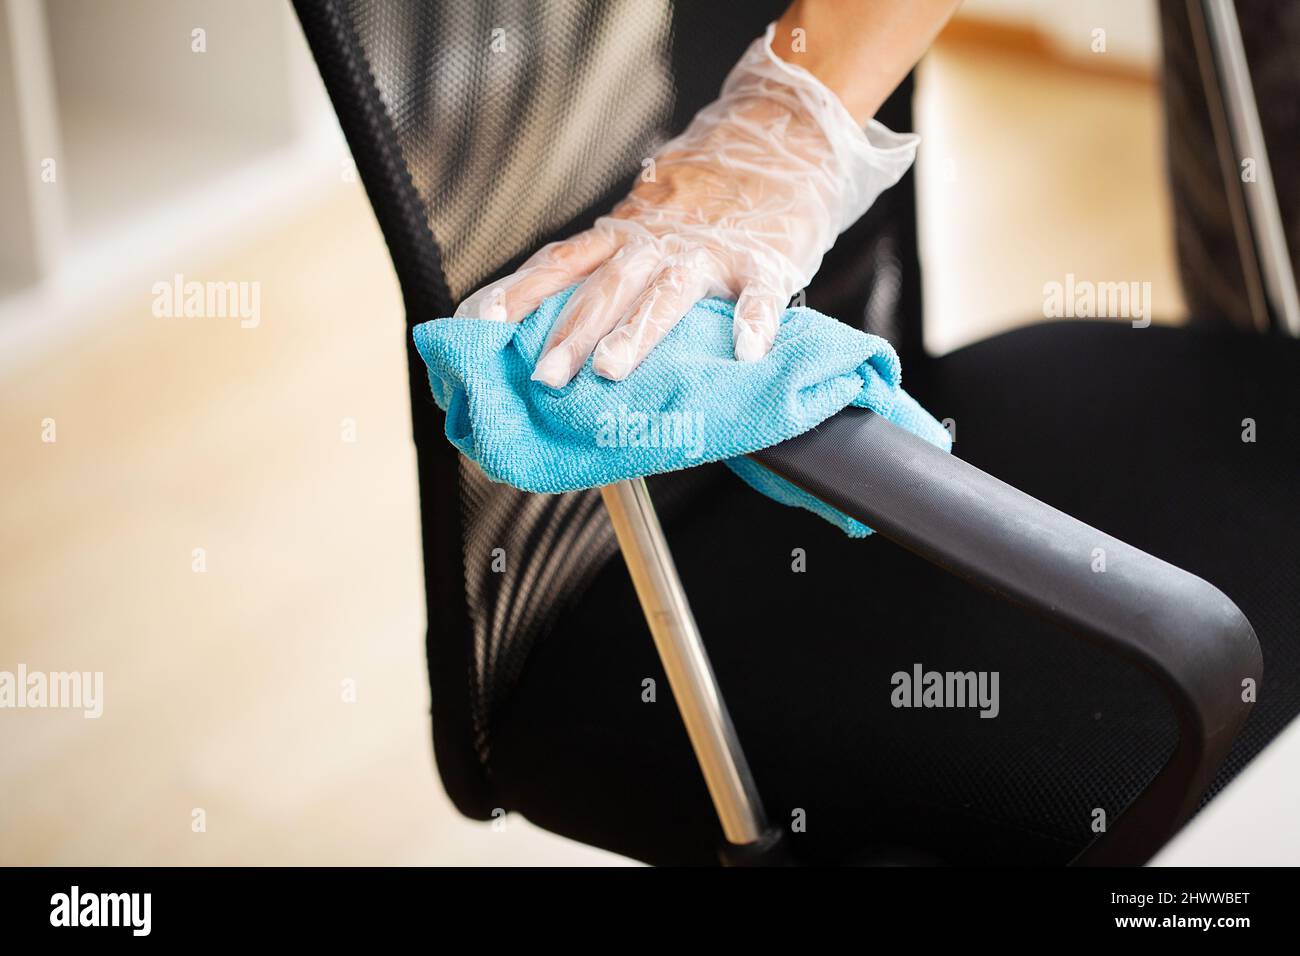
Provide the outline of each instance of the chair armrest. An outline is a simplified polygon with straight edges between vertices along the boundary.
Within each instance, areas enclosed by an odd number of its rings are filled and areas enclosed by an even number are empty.
[[[1190,816],[1249,713],[1250,705],[1242,700],[1242,681],[1262,677],[1262,656],[1254,631],[1242,612],[1221,591],[1197,577],[1087,525],[940,450],[868,410],[850,407],[803,435],[750,456],[766,468],[935,564],[1028,608],[1144,668],[1155,677],[1173,705],[1180,735],[1173,755],[1144,792],[1074,862],[1080,864],[1140,864],[1149,859]],[[1093,551],[1105,549],[1106,573],[1093,573]]]

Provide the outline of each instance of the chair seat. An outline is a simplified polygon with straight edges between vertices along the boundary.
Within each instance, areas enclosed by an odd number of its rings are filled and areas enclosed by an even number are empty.
[[[819,519],[755,495],[718,465],[716,478],[665,530],[771,821],[780,826],[802,823],[790,840],[795,857],[812,863],[898,855],[955,863],[1064,864],[1141,791],[1171,752],[1176,732],[1171,712],[1146,674],[941,571],[883,538],[852,541]],[[905,371],[908,387],[937,417],[956,421],[956,454],[1051,505],[1213,582],[1240,606],[1257,630],[1266,665],[1259,703],[1210,793],[1222,786],[1300,710],[1300,556],[1295,488],[1300,342],[1098,322],[1042,324],[993,338]],[[494,715],[490,776],[497,801],[553,831],[652,863],[713,863],[721,833],[625,569],[616,559],[535,647],[513,697]],[[939,671],[998,673],[998,716],[986,719],[976,707],[895,707],[893,674]],[[1244,419],[1254,420],[1255,442],[1242,441]],[[656,701],[643,701],[645,679],[655,680]],[[807,570],[794,571],[798,548]]]

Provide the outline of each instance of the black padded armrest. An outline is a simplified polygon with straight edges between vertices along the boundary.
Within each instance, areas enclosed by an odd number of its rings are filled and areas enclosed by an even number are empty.
[[[770,470],[923,557],[972,582],[1035,611],[1151,672],[1170,698],[1179,724],[1179,741],[1171,758],[1146,790],[1074,862],[1089,864],[1141,864],[1151,857],[1189,817],[1248,715],[1250,705],[1242,700],[1242,681],[1262,678],[1262,656],[1254,631],[1240,610],[1222,592],[1205,581],[1087,525],[1023,493],[866,410],[849,407],[814,430],[750,457]],[[1105,549],[1106,574],[1092,572],[1094,548]]]

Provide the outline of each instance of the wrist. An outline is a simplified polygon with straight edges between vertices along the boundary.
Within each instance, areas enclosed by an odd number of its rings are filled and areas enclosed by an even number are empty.
[[[758,120],[757,127],[762,130],[779,130],[787,151],[803,158],[816,173],[814,181],[827,206],[827,218],[833,227],[832,238],[861,216],[880,192],[897,182],[913,162],[919,138],[913,134],[896,134],[871,118],[859,122],[835,93],[804,67],[781,59],[772,48],[778,24],[774,23],[747,50],[728,77],[719,100],[702,110],[685,135],[689,137],[697,122],[706,119],[705,125],[723,125],[745,115],[751,134],[755,119],[780,110],[786,115]]]
[[[859,49],[851,38],[841,38],[835,45],[825,42],[825,31],[815,29],[816,16],[810,16],[801,3],[796,2],[772,25],[771,50],[775,58],[789,65],[804,70],[830,91],[859,126],[865,125],[883,105],[894,85],[874,68],[868,51]]]

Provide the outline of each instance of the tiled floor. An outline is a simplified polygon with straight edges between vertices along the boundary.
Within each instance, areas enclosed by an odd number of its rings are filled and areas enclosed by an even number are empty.
[[[103,717],[48,711],[0,711],[0,863],[605,863],[617,860],[511,820],[502,833],[458,818],[438,787],[429,744],[413,453],[409,441],[400,296],[361,188],[341,185],[297,221],[249,240],[234,258],[178,258],[171,271],[195,278],[261,282],[260,327],[242,330],[235,319],[154,319],[149,283],[123,292],[77,341],[5,378],[0,409],[0,530],[0,669],[103,671],[106,683]],[[1047,70],[1027,81],[1026,65],[941,48],[925,74],[928,163],[950,159],[926,200],[933,344],[944,348],[1038,313],[1044,276],[1151,277],[1158,304],[1177,310],[1159,168],[1155,87]],[[53,419],[57,441],[42,441],[45,419]],[[202,810],[206,831],[194,832],[195,810]]]

